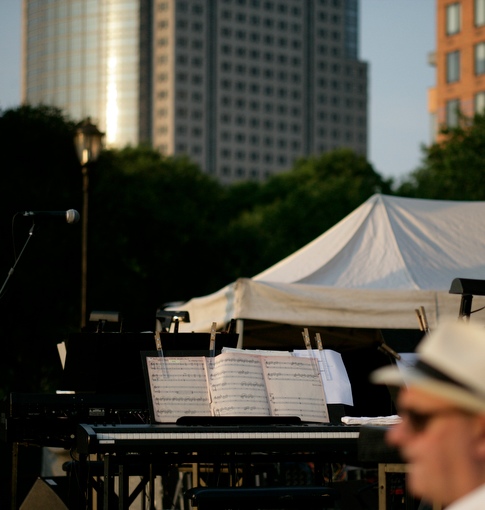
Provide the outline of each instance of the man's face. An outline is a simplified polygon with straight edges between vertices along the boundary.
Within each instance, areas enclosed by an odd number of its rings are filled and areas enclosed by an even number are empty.
[[[411,493],[430,502],[439,502],[446,505],[454,501],[482,483],[477,481],[477,471],[483,463],[478,454],[480,438],[483,442],[483,426],[479,422],[478,417],[460,409],[454,404],[444,399],[436,397],[416,388],[401,389],[398,399],[398,412],[403,421],[391,428],[387,434],[387,439],[389,443],[399,448],[404,459],[408,464],[407,486]]]

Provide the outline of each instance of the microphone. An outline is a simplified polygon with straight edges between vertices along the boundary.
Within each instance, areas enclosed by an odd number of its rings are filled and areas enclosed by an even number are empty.
[[[68,224],[73,224],[78,222],[80,218],[79,211],[72,209],[65,211],[26,211],[22,212],[23,216],[29,217],[49,219],[64,218]]]

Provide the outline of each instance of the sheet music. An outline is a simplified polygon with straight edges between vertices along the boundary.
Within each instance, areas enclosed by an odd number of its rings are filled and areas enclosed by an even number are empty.
[[[312,357],[317,360],[322,380],[326,398],[328,404],[343,404],[353,406],[352,390],[349,378],[340,353],[329,349],[318,350],[314,348],[311,352],[306,349],[292,351],[294,356],[304,358]]]
[[[279,357],[262,357],[262,364],[265,377],[269,403],[272,415],[283,416],[299,416],[303,421],[327,423],[329,419],[325,396],[316,361],[310,358]]]
[[[254,354],[266,356],[292,356],[292,353],[289,351],[270,350],[262,349],[246,349],[227,347],[223,347],[221,352],[234,352],[246,354]]]
[[[182,416],[205,416],[210,415],[210,403],[206,380],[205,363],[203,357],[147,357],[147,368],[155,421],[161,423],[172,423]]]
[[[147,357],[146,362],[154,419],[157,423],[172,423],[182,416],[299,416],[303,421],[316,422],[328,422],[328,412],[323,388],[316,360],[286,356],[265,356],[236,352],[227,352],[215,357]]]
[[[399,369],[399,370],[404,372],[410,367],[414,367],[419,358],[418,359],[418,354],[415,352],[408,352],[406,353],[399,353],[401,358],[400,360],[396,360],[396,363]]]
[[[260,360],[261,356],[236,352],[225,352],[214,358],[206,358],[209,385],[212,403],[212,414],[216,416],[268,416],[270,412],[267,396],[264,377]]]

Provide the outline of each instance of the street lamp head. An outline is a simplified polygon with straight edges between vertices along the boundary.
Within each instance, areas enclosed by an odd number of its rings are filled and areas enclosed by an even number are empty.
[[[102,148],[102,140],[105,134],[98,130],[97,126],[91,123],[91,119],[88,117],[77,126],[74,141],[79,160],[82,166],[95,162],[98,158]]]

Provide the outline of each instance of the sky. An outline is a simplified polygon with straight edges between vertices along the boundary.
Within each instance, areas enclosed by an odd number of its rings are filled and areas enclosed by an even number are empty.
[[[435,84],[435,70],[427,64],[429,54],[435,50],[435,0],[360,0],[360,59],[368,63],[369,95],[368,144],[368,159],[379,174],[386,178],[391,177],[397,182],[405,178],[420,165],[422,158],[421,145],[430,143],[430,122],[427,110],[427,90]],[[20,103],[21,73],[21,10],[22,0],[0,0],[0,109],[16,108]]]

